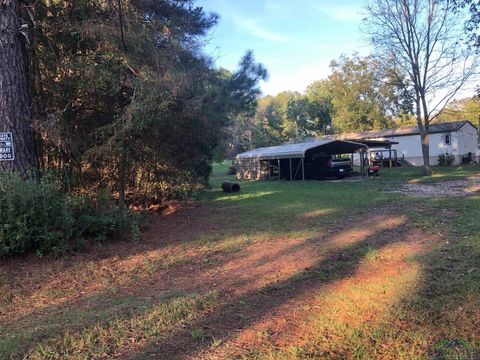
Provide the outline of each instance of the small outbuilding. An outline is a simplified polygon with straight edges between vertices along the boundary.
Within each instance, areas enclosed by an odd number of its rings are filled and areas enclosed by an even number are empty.
[[[249,179],[273,179],[298,180],[305,180],[311,178],[317,171],[312,167],[316,166],[315,157],[328,155],[332,156],[348,154],[359,152],[362,159],[366,155],[367,147],[364,143],[342,140],[317,140],[303,143],[294,143],[256,149],[239,154],[235,157],[235,166],[238,178]]]

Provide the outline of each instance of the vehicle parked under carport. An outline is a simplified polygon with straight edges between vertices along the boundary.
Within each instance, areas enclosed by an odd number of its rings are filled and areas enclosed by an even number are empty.
[[[334,157],[330,154],[325,153],[321,152],[313,155],[311,161],[305,163],[305,170],[306,168],[305,177],[307,179],[322,179],[326,178],[335,177],[340,179],[352,174],[353,171],[352,160],[351,158],[341,157]]]

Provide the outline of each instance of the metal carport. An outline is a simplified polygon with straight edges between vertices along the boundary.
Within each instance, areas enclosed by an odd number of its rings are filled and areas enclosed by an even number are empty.
[[[339,154],[351,154],[358,151],[361,155],[362,160],[368,147],[364,144],[356,142],[343,140],[319,140],[308,142],[287,144],[276,146],[260,148],[248,151],[237,155],[235,159],[235,164],[238,178],[251,179],[271,178],[270,168],[272,161],[276,161],[279,171],[278,178],[282,179],[281,169],[284,164],[283,169],[288,168],[285,178],[290,180],[305,179],[305,158],[309,156],[312,152],[324,152],[332,155]],[[365,162],[361,161],[362,167],[362,173],[364,173],[363,164]]]

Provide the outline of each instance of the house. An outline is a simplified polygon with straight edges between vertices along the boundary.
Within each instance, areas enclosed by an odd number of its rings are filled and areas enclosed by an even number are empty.
[[[429,137],[430,149],[430,164],[435,166],[438,162],[438,155],[448,153],[453,155],[455,159],[453,164],[461,164],[464,159],[468,159],[475,160],[475,156],[479,145],[478,130],[471,122],[465,120],[452,122],[433,124],[430,125]],[[390,141],[392,144],[390,153],[394,153],[399,161],[416,166],[423,166],[423,161],[420,136],[418,126],[411,126],[397,128],[368,131],[356,133],[345,133],[334,137],[337,139],[347,139],[351,141],[375,140]],[[388,154],[385,148],[376,148],[369,145],[370,157],[378,152]]]

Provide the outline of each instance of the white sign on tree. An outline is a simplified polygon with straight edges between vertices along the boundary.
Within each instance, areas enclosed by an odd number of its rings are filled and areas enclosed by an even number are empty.
[[[0,161],[10,161],[14,160],[14,149],[12,133],[10,132],[0,132]]]

